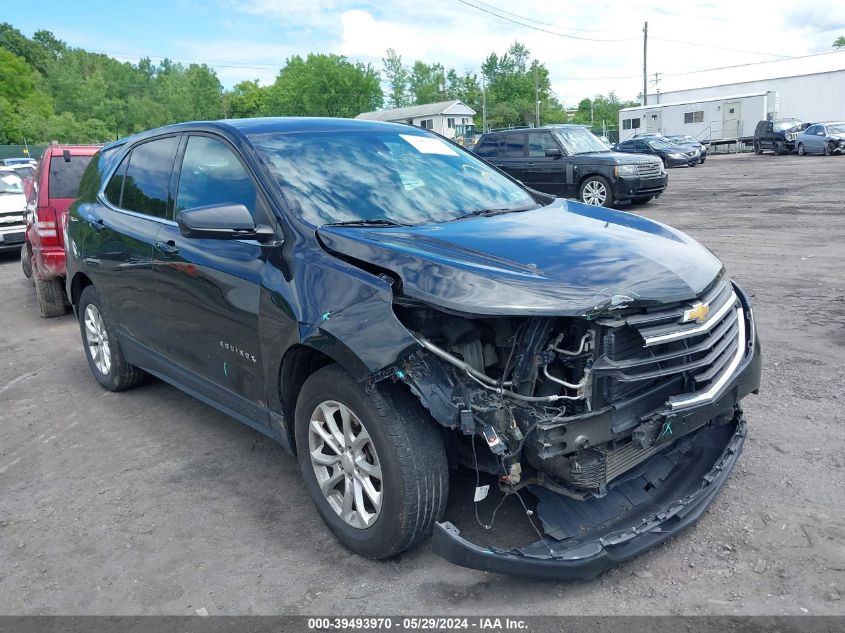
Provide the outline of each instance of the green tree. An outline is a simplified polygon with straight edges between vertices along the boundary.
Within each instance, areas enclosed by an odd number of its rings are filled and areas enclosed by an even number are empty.
[[[429,65],[421,61],[415,61],[411,71],[409,82],[414,104],[419,105],[446,100],[445,72],[444,67],[438,63]]]
[[[480,113],[482,106],[482,91],[478,77],[475,73],[467,73],[463,75],[459,75],[454,69],[450,69],[446,75],[446,98],[460,100],[475,110]]]
[[[24,59],[0,47],[0,97],[4,97],[13,103],[21,100],[34,91],[34,85],[33,70]]]
[[[397,54],[393,48],[387,50],[386,57],[382,59],[383,72],[388,88],[386,99],[386,103],[387,107],[396,108],[407,106],[411,104],[410,88],[410,74],[408,68],[403,64],[401,56]]]
[[[585,98],[580,101],[576,112],[573,116],[573,122],[589,125],[598,128],[605,124],[609,126],[615,126],[618,121],[619,109],[640,105],[636,102],[630,101],[621,102],[615,93],[611,91],[606,95],[596,95],[593,99]]]
[[[845,36],[840,36],[833,42],[833,47],[838,48],[845,48]]]
[[[240,82],[224,95],[224,109],[226,118],[246,118],[259,116],[265,112],[267,99],[267,89],[260,86],[257,80]]]
[[[304,60],[299,55],[289,58],[267,93],[267,113],[271,115],[353,117],[362,112],[375,110],[381,107],[384,99],[377,71],[370,64],[352,63],[343,56],[320,54],[309,54]]]
[[[501,57],[494,52],[487,57],[482,65],[482,71],[487,85],[488,125],[493,128],[520,125],[530,125],[535,122],[537,103],[539,99],[541,122],[559,122],[565,119],[565,113],[552,92],[548,71],[544,65],[535,59],[531,59],[530,50],[519,42],[515,42]],[[544,118],[544,113],[551,118]]]

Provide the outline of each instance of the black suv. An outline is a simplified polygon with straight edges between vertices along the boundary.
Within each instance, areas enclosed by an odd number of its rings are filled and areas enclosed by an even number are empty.
[[[351,550],[378,559],[399,554],[434,530],[433,550],[455,563],[497,572],[565,578],[589,577],[672,536],[699,518],[727,479],[743,445],[747,427],[738,403],[760,385],[760,351],[748,298],[710,251],[679,231],[635,215],[566,201],[528,189],[464,150],[421,128],[353,119],[267,119],[178,124],[109,144],[91,161],[69,214],[66,232],[68,294],[79,319],[83,347],[93,376],[106,390],[119,391],[139,385],[147,374],[155,375],[280,442],[299,462],[305,487],[330,530]],[[490,532],[494,541],[474,546],[445,515],[450,469],[460,466],[492,485],[494,498],[515,494],[538,515],[545,534],[533,545],[514,542],[512,533]]]
[[[562,125],[537,128],[491,132],[483,135],[474,149],[477,155],[510,174],[527,186],[552,195],[576,199],[587,204],[609,207],[617,203],[644,203],[661,194],[666,189],[668,178],[661,163],[649,157],[631,157],[612,151],[586,128],[574,125]]]
[[[764,150],[772,150],[775,155],[791,153],[796,150],[796,142],[798,135],[806,126],[799,120],[794,118],[772,120],[760,120],[755,129],[753,147],[756,154],[762,154]]]

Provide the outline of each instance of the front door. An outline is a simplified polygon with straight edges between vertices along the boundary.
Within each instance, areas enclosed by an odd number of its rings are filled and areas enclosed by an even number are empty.
[[[527,132],[527,157],[522,170],[523,175],[522,182],[528,186],[543,192],[558,196],[571,196],[575,195],[573,180],[573,169],[569,160],[561,155],[554,157],[545,155],[547,150],[562,151],[549,130]]]
[[[168,313],[168,331],[164,339],[166,357],[176,363],[186,386],[262,425],[267,424],[266,401],[259,334],[259,309],[266,250],[255,240],[235,240],[184,238],[177,225],[167,224],[158,232],[154,252],[156,287],[162,309]],[[218,204],[244,204],[260,224],[271,224],[266,205],[258,193],[254,180],[234,150],[220,138],[204,135],[186,136],[175,198],[176,217],[185,209]]]
[[[722,127],[723,131],[722,138],[739,138],[741,135],[741,102],[737,101],[733,102],[722,103],[723,123]]]

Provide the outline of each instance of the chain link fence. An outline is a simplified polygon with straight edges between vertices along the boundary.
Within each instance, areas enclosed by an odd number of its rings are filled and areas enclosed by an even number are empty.
[[[0,145],[0,160],[10,158],[28,157],[37,160],[41,157],[48,145],[11,145]]]

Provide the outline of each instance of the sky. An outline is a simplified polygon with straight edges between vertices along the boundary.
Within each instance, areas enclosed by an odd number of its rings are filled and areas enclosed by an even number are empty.
[[[649,92],[712,85],[713,77],[731,77],[730,81],[753,79],[772,65],[764,64],[700,75],[697,70],[812,55],[792,62],[808,73],[823,62],[829,67],[831,55],[811,56],[829,51],[837,35],[845,35],[845,0],[775,0],[744,2],[740,0],[583,0],[577,3],[554,0],[232,0],[143,0],[138,2],[41,0],[36,12],[28,2],[2,2],[0,21],[7,21],[30,37],[38,29],[47,29],[70,45],[104,53],[132,63],[145,55],[157,62],[166,57],[186,63],[207,63],[215,68],[224,88],[248,78],[271,84],[287,57],[310,52],[337,53],[379,68],[386,49],[394,48],[408,64],[418,59],[428,63],[439,62],[458,71],[477,71],[489,52],[503,53],[513,41],[520,41],[549,69],[553,92],[567,106],[575,106],[580,99],[613,90],[623,99],[635,99],[642,90],[643,22],[648,21],[648,56]],[[845,68],[845,52],[834,56],[842,59],[841,68]]]

